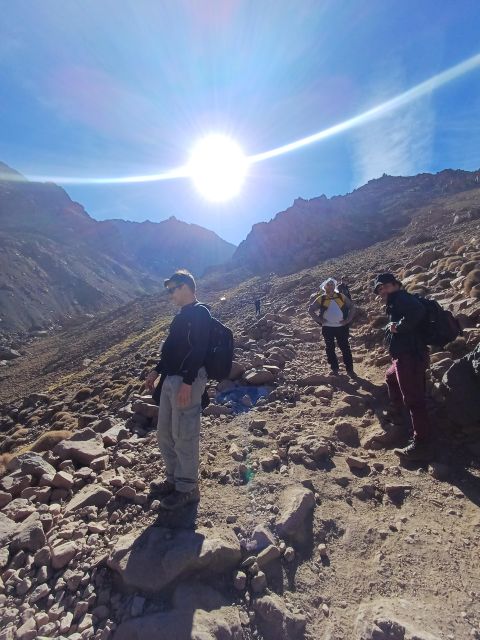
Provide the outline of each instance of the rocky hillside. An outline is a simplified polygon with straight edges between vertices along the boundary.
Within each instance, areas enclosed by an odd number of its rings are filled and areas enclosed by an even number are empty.
[[[270,276],[248,280],[222,291],[200,282],[200,294],[235,331],[235,364],[229,379],[208,388],[213,401],[204,413],[201,444],[200,506],[167,515],[148,491],[149,482],[162,477],[164,470],[154,431],[156,408],[144,391],[144,376],[155,359],[173,310],[155,297],[146,297],[109,314],[26,345],[23,354],[4,365],[0,387],[3,473],[0,483],[0,636],[6,640],[44,638],[138,640],[471,640],[480,637],[478,539],[480,532],[480,410],[478,398],[480,363],[480,224],[468,219],[476,194],[470,191],[450,199],[444,210],[422,209],[400,236],[285,277]],[[429,294],[458,315],[465,333],[444,349],[433,349],[427,399],[435,431],[433,460],[428,465],[401,466],[393,451],[399,427],[388,418],[383,380],[387,359],[382,341],[384,312],[370,289],[375,272],[392,268],[410,290]],[[347,273],[359,313],[351,335],[357,379],[329,375],[317,328],[306,313],[308,298],[326,276]],[[462,397],[454,375],[477,350],[476,366],[465,373],[474,390]],[[259,289],[268,293],[265,315],[256,320],[251,300]]]
[[[18,180],[21,176],[4,165],[0,165],[0,331],[39,329],[79,315],[117,306],[140,295],[158,290],[163,278],[182,265],[200,275],[207,267],[229,260],[235,247],[224,241],[215,234],[199,226],[184,223],[172,217],[160,223],[145,222],[137,223],[120,220],[94,221],[80,205],[72,201],[64,190],[53,184],[30,183]],[[13,180],[1,179],[12,175]]]
[[[340,255],[352,250],[369,246],[380,240],[391,237],[394,232],[405,227],[416,215],[419,209],[428,204],[433,208],[443,208],[445,196],[479,188],[480,172],[446,170],[436,174],[422,174],[411,177],[397,177],[387,176],[371,181],[348,195],[329,198],[322,196],[308,200],[298,198],[290,208],[277,214],[271,221],[256,224],[247,237],[238,247],[233,257],[233,265],[243,265],[255,273],[290,273],[317,264],[321,260]],[[480,218],[480,197],[471,211],[464,212],[475,218]]]

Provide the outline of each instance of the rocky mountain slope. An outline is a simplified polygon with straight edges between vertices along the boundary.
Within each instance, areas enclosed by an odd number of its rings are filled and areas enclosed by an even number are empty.
[[[39,329],[85,313],[92,313],[117,306],[140,295],[158,290],[164,277],[180,266],[192,269],[196,273],[202,273],[207,267],[224,262],[231,257],[234,247],[206,229],[179,221],[172,217],[160,223],[145,222],[137,223],[120,220],[94,221],[80,205],[72,201],[64,190],[53,184],[1,179],[10,175],[17,179],[22,176],[0,163],[0,329],[4,331]]]
[[[254,273],[290,273],[352,250],[365,247],[392,236],[394,232],[405,227],[416,215],[419,209],[428,204],[435,208],[442,207],[444,197],[480,187],[480,172],[446,170],[434,175],[425,174],[409,177],[384,176],[371,181],[347,195],[328,198],[322,196],[308,200],[298,198],[290,208],[277,214],[271,221],[256,224],[247,237],[238,247],[233,257],[233,264],[245,266]],[[477,204],[469,213],[471,217],[480,218],[480,208]]]
[[[202,420],[200,506],[174,514],[163,513],[148,492],[149,481],[162,477],[163,469],[153,428],[156,410],[143,388],[144,375],[158,355],[158,348],[173,311],[166,301],[149,296],[76,327],[30,342],[22,354],[3,367],[0,387],[2,447],[6,468],[0,483],[0,592],[1,638],[25,640],[41,637],[78,639],[151,640],[225,639],[234,640],[469,640],[480,637],[480,583],[478,571],[478,542],[480,531],[480,423],[475,395],[451,412],[451,372],[460,358],[480,344],[480,224],[466,215],[479,199],[474,191],[450,198],[443,209],[424,208],[396,238],[344,255],[291,275],[256,277],[221,290],[215,280],[200,282],[200,295],[235,332],[236,364],[229,379],[208,389],[213,399]],[[393,268],[409,289],[431,295],[458,314],[465,333],[443,351],[434,350],[428,382],[429,408],[435,428],[434,457],[429,465],[401,466],[392,449],[397,426],[388,419],[383,377],[387,359],[382,341],[383,311],[370,289],[375,272]],[[327,275],[348,274],[359,313],[351,335],[357,379],[329,376],[318,332],[305,311],[309,296]],[[268,294],[263,318],[255,319],[252,298],[259,289]]]

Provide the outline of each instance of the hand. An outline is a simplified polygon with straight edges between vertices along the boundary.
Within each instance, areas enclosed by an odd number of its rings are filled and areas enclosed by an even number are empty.
[[[153,391],[155,381],[159,375],[156,370],[151,370],[146,377],[145,382],[146,389],[149,391]]]
[[[391,333],[398,333],[397,327],[396,323],[390,323],[390,325],[388,327]]]
[[[342,326],[344,326],[348,324],[348,321],[346,320],[341,320],[339,324]]]
[[[182,383],[179,389],[177,396],[177,404],[178,408],[183,408],[191,404],[191,395],[192,389],[191,385],[186,384]]]

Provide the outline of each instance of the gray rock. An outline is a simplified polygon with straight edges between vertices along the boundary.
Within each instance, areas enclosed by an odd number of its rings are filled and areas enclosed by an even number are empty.
[[[304,637],[306,622],[304,615],[294,614],[288,610],[284,601],[277,595],[273,593],[259,597],[254,602],[254,609],[257,615],[257,619],[261,632],[266,640],[299,640]]]
[[[281,555],[280,551],[278,547],[274,545],[270,545],[258,554],[257,558],[257,562],[259,567],[263,567],[275,560],[279,558]]]
[[[26,488],[30,486],[32,480],[32,476],[28,475],[24,475],[21,471],[16,471],[12,473],[3,477],[0,481],[0,488],[11,495],[14,498],[20,495],[22,491]]]
[[[14,521],[2,513],[0,513],[0,545],[4,545],[8,540],[12,534],[16,529],[17,525]]]
[[[34,452],[27,452],[15,457],[8,463],[7,468],[10,471],[19,471],[24,475],[30,475],[38,478],[44,474],[48,474],[50,475],[55,474],[56,469],[39,454]]]
[[[28,499],[20,498],[16,498],[5,506],[3,509],[3,513],[9,518],[16,522],[20,522],[24,520],[29,516],[35,511],[35,507]]]
[[[17,351],[13,349],[6,347],[0,347],[0,360],[7,360],[7,361],[16,359],[17,358],[21,357],[21,354]]]
[[[244,376],[247,384],[254,385],[258,385],[271,384],[274,382],[275,378],[274,374],[270,371],[264,368],[258,369],[253,369],[247,372]]]
[[[12,501],[12,495],[8,492],[4,491],[0,491],[0,509],[7,505],[8,503]]]
[[[311,517],[315,504],[315,498],[313,492],[300,485],[294,485],[285,488],[279,499],[280,514],[277,520],[277,529],[280,537],[294,539],[303,540],[304,534],[308,528],[306,520]]]
[[[92,484],[81,489],[70,501],[65,509],[65,513],[69,513],[79,508],[89,506],[95,506],[101,508],[105,506],[112,496],[112,492],[100,485]]]
[[[435,629],[431,629],[431,621],[435,619],[436,615],[430,615],[427,609],[419,603],[413,602],[398,598],[392,600],[380,598],[371,602],[364,603],[360,605],[356,619],[353,640],[439,640],[444,635]]]
[[[51,564],[54,569],[59,569],[67,565],[75,556],[78,550],[77,544],[71,541],[55,547],[52,547],[51,552]]]
[[[87,440],[64,440],[57,444],[53,453],[62,459],[70,459],[82,465],[89,465],[92,461],[106,453],[101,436],[96,433],[94,438]]]
[[[145,592],[156,592],[169,585],[174,580],[194,572],[203,572],[207,575],[232,570],[240,560],[241,555],[239,541],[230,529],[218,529],[176,530],[173,535],[170,529],[151,527],[145,531],[138,537],[134,534],[126,535],[118,540],[107,562],[108,566],[119,574],[124,586],[139,589]]]
[[[348,445],[354,447],[358,447],[360,443],[358,432],[357,428],[353,425],[348,422],[343,421],[335,425],[335,434],[339,441],[343,442]]]
[[[187,616],[184,610],[178,610],[135,618],[120,624],[113,636],[113,640],[243,640],[244,637],[238,611],[234,606],[219,609],[211,612],[200,609],[190,612]]]
[[[34,553],[40,549],[45,545],[46,540],[39,513],[38,512],[34,512],[17,527],[17,531],[13,536],[11,540],[11,546],[12,552],[21,549]]]
[[[276,541],[273,534],[266,526],[262,525],[257,525],[254,530],[251,537],[252,541],[256,542],[256,550],[260,551],[271,545],[275,545]]]

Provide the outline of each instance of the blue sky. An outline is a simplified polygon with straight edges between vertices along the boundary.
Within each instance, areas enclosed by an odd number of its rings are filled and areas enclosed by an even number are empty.
[[[184,164],[195,141],[209,132],[225,132],[235,138],[249,154],[262,152],[341,122],[480,52],[480,14],[478,1],[382,0],[257,0],[251,1],[217,0],[0,0],[0,159],[26,175],[109,176],[154,173]],[[299,197],[343,194],[384,172],[403,175],[452,167],[474,170],[480,168],[480,68],[476,69],[393,113],[319,143],[252,166],[241,195],[223,205],[205,202],[188,180],[122,185],[65,185],[70,196],[83,204],[92,217],[161,220],[171,216],[208,227],[229,241],[240,243],[254,223],[269,219]]]

